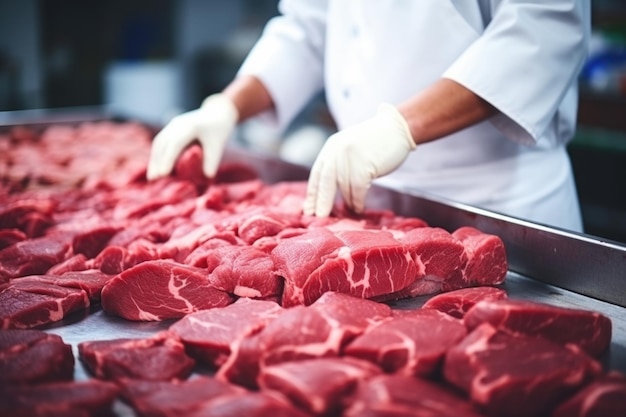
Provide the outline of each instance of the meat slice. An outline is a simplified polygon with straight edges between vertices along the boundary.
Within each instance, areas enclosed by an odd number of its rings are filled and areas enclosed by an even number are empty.
[[[202,404],[195,410],[186,415],[188,417],[228,417],[235,416],[258,417],[306,417],[310,415],[295,408],[287,399],[275,392],[267,391],[265,392],[250,392],[220,396]]]
[[[90,269],[82,271],[72,271],[57,275],[48,274],[44,275],[36,275],[17,278],[13,283],[19,284],[18,287],[28,283],[33,286],[37,283],[48,284],[62,287],[79,289],[84,290],[91,301],[96,302],[100,301],[100,296],[103,286],[114,276],[103,273],[100,270]]]
[[[436,295],[426,301],[421,308],[426,309],[434,309],[445,313],[459,319],[464,317],[468,310],[472,308],[477,302],[484,300],[493,300],[506,299],[508,296],[505,290],[495,287],[483,286],[485,287],[478,287],[464,288]]]
[[[19,242],[0,251],[0,279],[8,280],[8,279],[27,275],[42,274],[46,272],[49,268],[65,259],[70,252],[70,243],[67,236],[55,235],[30,239]]]
[[[380,375],[361,382],[351,404],[343,416],[348,417],[481,417],[481,413],[473,407],[471,403],[443,385],[439,385],[427,380],[403,375]]]
[[[261,237],[274,236],[286,228],[301,227],[300,218],[302,217],[298,214],[287,213],[269,210],[261,213],[256,213],[248,217],[238,225],[237,235],[248,244],[252,244]]]
[[[621,417],[626,415],[626,376],[618,372],[614,371],[597,379],[586,386],[571,397],[559,405],[551,414],[552,417]]]
[[[498,285],[504,281],[508,268],[508,264],[505,245],[503,241],[496,235],[485,233],[475,228],[466,226],[459,228],[452,233],[453,236],[461,241],[465,247],[468,261],[464,271],[464,275],[463,282],[459,284],[455,283],[452,285],[444,285],[444,290],[451,290],[469,286]]]
[[[198,376],[188,380],[159,381],[137,380],[126,379],[117,382],[121,387],[121,398],[131,406],[138,416],[148,416],[171,417],[187,416],[203,404],[217,397],[245,393],[243,389],[207,376]]]
[[[81,289],[64,287],[43,282],[21,282],[20,279],[14,279],[0,290],[0,329],[27,329],[59,321],[75,311],[86,311],[90,305],[90,301],[86,292]]]
[[[278,275],[285,279],[282,301],[283,306],[309,305],[327,291],[340,292],[363,298],[370,298],[399,291],[414,281],[417,274],[416,266],[406,246],[396,240],[390,232],[366,230],[345,230],[334,233],[324,228],[315,228],[304,234],[287,239],[280,240],[271,253]]]
[[[72,380],[74,372],[74,358],[71,345],[65,344],[60,336],[37,330],[30,329],[26,330],[0,330],[0,386],[42,383],[47,382]]]
[[[601,365],[576,347],[565,347],[542,337],[522,335],[514,335],[496,329],[487,322],[478,327],[461,342],[447,352],[444,363],[443,374],[446,380],[466,392],[473,402],[486,410],[488,414],[497,416],[526,417],[544,415],[565,399],[573,394],[601,372]]]
[[[189,314],[170,326],[169,331],[177,335],[183,342],[192,355],[202,361],[212,366],[220,366],[231,352],[231,346],[234,342],[259,331],[282,312],[283,308],[275,302],[241,298],[226,307],[199,311]]]
[[[18,242],[24,241],[28,238],[26,234],[22,231],[18,229],[6,228],[4,229],[0,229],[0,250],[4,249]]]
[[[481,301],[469,310],[464,319],[466,326],[472,329],[486,322],[501,330],[516,334],[525,334],[541,336],[560,344],[575,344],[592,356],[598,356],[607,349],[610,344],[612,332],[612,324],[610,318],[600,313],[581,309],[559,307],[531,301],[510,299],[506,300]]]
[[[218,372],[217,377],[252,388],[256,387],[258,371],[265,366],[289,361],[323,357],[337,357],[345,345],[371,325],[390,315],[391,309],[386,305],[338,293],[327,293],[310,306],[299,306],[288,309],[266,325],[260,332],[239,340],[231,346],[232,354]]]
[[[207,268],[211,273],[213,285],[222,290],[240,297],[259,298],[271,298],[278,299],[282,291],[282,279],[275,274],[273,261],[269,254],[251,246],[237,246],[230,245],[217,247],[208,253],[206,258]]]
[[[78,344],[79,357],[87,367],[92,374],[98,378],[110,380],[118,380],[124,378],[129,378],[149,380],[170,380],[176,378],[183,379],[189,376],[196,362],[186,354],[184,345],[176,336],[167,332],[161,332],[152,337],[141,339],[123,339],[103,340],[82,342]]]
[[[468,260],[463,243],[454,237],[444,229],[432,227],[420,227],[406,232],[399,240],[407,245],[418,266],[419,274],[417,282],[409,296],[423,295],[428,291],[438,292],[445,288],[456,286],[463,286],[463,273]],[[426,285],[420,281],[422,279],[430,283]]]
[[[75,382],[54,382],[29,386],[0,386],[0,415],[15,417],[83,417],[112,415],[114,402],[120,390],[114,384],[107,382],[94,380]]]
[[[377,363],[385,372],[422,376],[428,376],[434,373],[439,367],[447,350],[453,346],[466,336],[466,331],[461,321],[435,310],[417,310],[410,313],[400,315],[380,322],[352,341],[344,350],[344,354]]]
[[[282,393],[295,404],[306,411],[316,415],[338,415],[346,398],[353,392],[358,382],[382,373],[381,369],[369,362],[351,358],[320,358],[294,362],[288,362],[263,368],[259,376],[259,386],[263,389],[275,390]]]
[[[174,318],[180,318],[187,314],[200,310],[225,306],[233,302],[233,298],[225,292],[217,289],[212,285],[205,271],[170,261],[145,261],[119,274],[106,284],[102,291],[101,299],[103,310],[107,312],[129,320],[144,321],[157,321]]]

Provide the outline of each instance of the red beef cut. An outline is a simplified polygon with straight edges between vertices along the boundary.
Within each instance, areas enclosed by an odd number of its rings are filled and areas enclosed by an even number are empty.
[[[558,406],[551,415],[551,417],[623,417],[626,413],[626,376],[620,373],[614,371],[602,376],[589,384]]]
[[[4,416],[19,417],[77,417],[108,416],[112,415],[112,409],[119,390],[113,383],[95,380],[77,382],[54,382],[29,386],[0,386],[0,415]]]
[[[576,347],[565,347],[542,337],[522,335],[514,335],[496,329],[488,323],[484,323],[475,329],[462,341],[447,352],[444,363],[443,374],[446,380],[467,393],[473,402],[486,410],[489,415],[496,416],[525,417],[545,415],[561,402],[573,394],[601,372],[601,365]]]
[[[600,313],[586,310],[553,306],[547,304],[529,301],[508,299],[504,300],[482,301],[469,310],[464,319],[466,326],[472,329],[486,322],[501,330],[516,334],[525,334],[542,336],[562,345],[569,344],[575,344],[592,356],[597,356],[606,350],[610,344],[612,332],[612,324],[609,318]]]
[[[412,283],[417,275],[417,268],[406,246],[395,239],[391,233],[383,231],[357,230],[346,230],[333,233],[323,228],[315,228],[304,234],[287,239],[280,240],[271,253],[278,275],[285,279],[282,303],[285,307],[310,304],[327,291],[340,292],[363,298],[370,298],[399,291]]]
[[[259,385],[262,389],[279,391],[295,404],[304,410],[315,415],[335,415],[341,412],[342,403],[354,390],[358,382],[382,373],[381,369],[369,362],[347,357],[349,358],[322,358],[293,362],[288,362],[263,368],[259,376]]]
[[[427,380],[403,375],[381,375],[361,382],[350,406],[342,416],[349,417],[478,417],[483,416],[469,402],[450,389]]]
[[[0,279],[8,280],[8,279],[27,275],[42,274],[46,272],[49,268],[65,259],[70,252],[70,243],[66,236],[57,235],[24,240],[4,249],[0,250]]]
[[[269,391],[267,392],[249,392],[220,396],[213,399],[202,404],[195,410],[186,415],[186,417],[230,417],[235,416],[258,417],[305,417],[310,416],[294,407],[289,401],[277,393]]]
[[[123,339],[103,340],[82,342],[78,344],[79,357],[95,377],[114,381],[125,378],[149,380],[169,380],[177,378],[183,379],[189,376],[196,362],[186,354],[184,346],[176,336],[167,332],[161,332],[152,337],[141,339]]]
[[[0,329],[27,329],[59,321],[75,311],[87,311],[90,305],[89,297],[85,291],[81,289],[64,287],[43,282],[21,282],[19,278],[0,288]]]
[[[130,320],[141,321],[157,321],[174,318],[179,318],[199,310],[225,306],[233,302],[232,297],[225,292],[217,289],[212,285],[205,271],[170,261],[145,261],[119,274],[106,284],[102,291],[101,299],[103,310],[108,313]]]
[[[390,315],[391,309],[386,305],[340,293],[327,293],[310,306],[298,306],[285,310],[276,318],[267,324],[260,332],[239,340],[231,346],[232,352],[225,364],[219,370],[216,377],[252,388],[256,388],[258,372],[265,366],[285,362],[315,358],[339,356],[344,346],[370,326]]]
[[[343,351],[344,355],[351,356],[370,361],[379,365],[385,372],[421,376],[428,376],[434,373],[439,367],[447,350],[453,346],[466,336],[466,331],[461,321],[445,314],[434,310],[417,310],[406,314],[402,314],[380,322],[367,330],[350,343]]]
[[[229,245],[216,247],[207,254],[206,258],[207,270],[211,272],[212,282],[217,288],[240,297],[259,298],[264,299],[271,298],[278,299],[283,289],[282,280],[275,274],[273,261],[269,254],[251,246],[237,246]]]
[[[138,416],[148,416],[171,417],[187,416],[203,404],[215,398],[227,395],[242,394],[246,391],[242,388],[222,382],[214,378],[205,376],[200,376],[187,380],[157,381],[127,379],[117,382],[121,387],[121,398],[131,406]]]
[[[270,211],[269,208],[266,212],[254,214],[248,217],[238,225],[237,235],[248,244],[252,244],[257,240],[263,237],[274,236],[286,228],[292,228],[301,226],[300,220],[301,216],[292,214],[275,211]]]
[[[60,336],[37,330],[27,329],[29,330],[0,330],[0,386],[18,385],[71,380],[74,374],[74,358],[71,345],[65,344]]]
[[[459,319],[464,317],[468,310],[472,308],[477,302],[484,300],[496,300],[508,298],[506,291],[502,289],[494,287],[471,287],[452,291],[436,295],[426,301],[421,308],[426,309],[434,309],[445,313]]]
[[[100,295],[103,287],[113,276],[94,269],[79,271],[72,271],[57,275],[50,274],[21,277],[12,282],[22,285],[28,283],[34,285],[41,283],[63,287],[84,290],[91,301],[96,302],[100,301]]]
[[[245,298],[241,298],[226,307],[199,311],[187,315],[172,325],[169,330],[180,338],[193,356],[213,366],[220,366],[231,352],[231,346],[235,341],[259,331],[282,312],[283,308],[274,302]]]
[[[475,228],[466,226],[459,228],[452,233],[453,236],[461,241],[465,247],[468,261],[464,271],[464,275],[463,284],[458,285],[444,286],[445,291],[470,286],[497,285],[503,283],[508,269],[508,264],[505,245],[502,240],[496,235],[485,233]]]

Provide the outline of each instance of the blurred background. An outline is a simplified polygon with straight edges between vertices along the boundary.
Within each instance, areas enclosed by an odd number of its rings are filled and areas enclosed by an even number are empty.
[[[96,2],[77,0],[0,0],[0,112],[17,112],[35,109],[106,108],[117,113],[161,125],[177,113],[196,108],[207,95],[221,90],[232,78],[245,56],[260,34],[266,21],[277,13],[277,0],[111,0]],[[587,233],[626,243],[626,0],[592,0],[593,32],[590,55],[580,78],[581,93],[577,136],[570,147]],[[313,152],[304,152],[300,144],[294,152],[290,143],[320,143],[334,127],[321,94],[302,113],[284,135],[254,121],[240,129],[238,138],[243,144],[300,163],[310,163]]]

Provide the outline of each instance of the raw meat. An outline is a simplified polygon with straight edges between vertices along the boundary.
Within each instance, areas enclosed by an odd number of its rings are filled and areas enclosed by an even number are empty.
[[[601,365],[576,347],[565,347],[542,337],[522,335],[513,335],[496,329],[488,323],[484,323],[475,329],[460,343],[453,347],[447,352],[444,363],[443,374],[446,380],[466,392],[473,402],[486,410],[488,414],[495,416],[526,417],[545,415],[566,398],[573,394],[601,372]]]
[[[207,269],[211,274],[211,281],[216,288],[240,297],[259,298],[271,298],[278,299],[283,289],[282,280],[275,274],[273,261],[269,254],[251,246],[236,246],[231,245],[216,247],[208,253],[206,259]]]
[[[514,334],[518,333],[544,337],[560,344],[575,344],[592,356],[597,356],[606,350],[610,344],[612,332],[612,324],[610,319],[602,314],[587,310],[559,307],[530,301],[509,299],[505,300],[481,301],[469,310],[464,319],[466,326],[472,329],[486,322],[497,328]]]
[[[113,383],[95,380],[76,382],[56,382],[27,386],[0,386],[0,415],[15,417],[77,417],[108,416],[112,415],[112,407],[119,390]]]
[[[285,279],[282,301],[282,306],[307,305],[312,303],[327,291],[336,291],[363,298],[369,298],[398,291],[413,283],[417,274],[417,268],[406,246],[394,239],[391,233],[384,231],[356,230],[345,230],[334,233],[324,228],[315,228],[304,234],[287,239],[281,239],[271,253],[277,274]]]
[[[14,279],[0,290],[0,329],[25,329],[59,321],[75,311],[87,311],[90,305],[89,297],[85,291],[81,289],[64,287],[43,282],[21,282],[21,279]]]
[[[216,289],[211,283],[205,271],[170,261],[146,261],[126,270],[107,283],[102,291],[101,300],[104,311],[131,320],[156,321],[182,317],[187,314],[204,309],[226,306],[234,301],[226,292]]]
[[[74,374],[74,358],[71,345],[65,344],[60,336],[37,330],[1,330],[0,335],[0,386],[16,385],[71,380]]]
[[[421,308],[426,309],[434,309],[445,313],[457,318],[463,318],[469,309],[473,307],[478,301],[487,300],[496,300],[508,298],[505,290],[494,287],[473,287],[455,290],[436,295],[426,301]]]
[[[307,417],[309,415],[297,409],[284,398],[277,393],[269,391],[264,392],[249,392],[245,393],[220,396],[202,404],[194,411],[186,415],[186,417],[230,417],[235,416],[258,417]]]
[[[152,337],[141,339],[119,339],[82,342],[78,344],[79,357],[93,375],[98,378],[110,380],[118,380],[124,378],[130,378],[148,380],[170,380],[176,378],[183,379],[189,376],[195,364],[194,360],[185,353],[185,347],[176,336],[167,332],[161,332]]]
[[[306,411],[316,415],[336,415],[341,412],[342,402],[352,393],[358,382],[382,373],[381,369],[369,362],[351,358],[320,358],[294,362],[288,362],[263,368],[259,376],[259,385],[262,389],[279,391],[295,404]]]
[[[386,372],[420,376],[428,376],[437,371],[447,350],[459,342],[467,333],[461,321],[435,310],[417,310],[379,322],[352,341],[343,351],[344,355],[352,356],[376,363]]]
[[[469,402],[448,388],[423,379],[400,375],[381,375],[361,382],[354,398],[349,408],[342,416],[347,417],[478,417],[483,416]]]
[[[242,388],[222,382],[214,378],[205,376],[198,376],[188,380],[158,381],[134,380],[125,379],[119,382],[121,389],[121,397],[134,409],[138,416],[172,417],[187,416],[206,402],[210,401],[214,398],[226,395],[241,394],[245,392]]]
[[[558,406],[551,415],[553,417],[622,417],[626,415],[626,376],[620,373],[614,371],[597,379],[589,384]]]
[[[244,337],[258,332],[268,323],[279,315],[284,309],[276,303],[271,301],[256,300],[247,298],[240,298],[234,303],[222,308],[204,310],[189,314],[170,326],[169,330],[180,338],[193,356],[213,366],[220,366],[231,352],[231,345]]]
[[[310,306],[298,306],[288,309],[266,325],[260,332],[236,341],[231,346],[232,353],[224,365],[219,369],[216,377],[256,389],[259,370],[266,366],[288,361],[339,356],[344,346],[358,335],[362,333],[371,325],[390,315],[391,310],[388,306],[368,300],[337,293],[327,293]]]
[[[31,239],[19,242],[0,251],[0,279],[8,280],[8,279],[27,275],[42,274],[46,272],[49,268],[65,259],[71,251],[69,243],[66,236],[54,235],[56,236],[45,236]]]
[[[293,214],[267,210],[266,212],[254,214],[247,217],[244,221],[240,223],[237,232],[238,236],[248,244],[252,244],[261,237],[274,236],[286,228],[301,227],[300,217],[302,216]]]
[[[475,228],[474,227],[460,227],[451,234],[463,243],[468,257],[468,261],[464,271],[462,283],[456,283],[450,286],[444,286],[444,290],[451,290],[469,286],[496,285],[503,283],[508,269],[508,265],[506,249],[502,240],[496,235],[485,233]]]
[[[48,284],[57,286],[84,290],[89,298],[92,302],[98,302],[100,299],[102,288],[113,276],[104,273],[98,270],[90,269],[81,271],[72,271],[57,275],[50,274],[21,277],[12,281],[13,283],[18,284],[17,288],[27,283],[34,286],[38,283]]]

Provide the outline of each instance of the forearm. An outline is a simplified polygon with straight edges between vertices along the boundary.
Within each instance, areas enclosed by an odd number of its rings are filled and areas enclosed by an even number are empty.
[[[242,76],[236,78],[224,89],[223,94],[227,97],[232,100],[239,113],[238,122],[241,122],[251,117],[270,109],[274,107],[273,101],[269,92],[258,78],[251,76]]]
[[[400,104],[398,109],[407,122],[412,136],[417,145],[434,140],[471,126],[488,118],[498,112],[493,106],[471,91],[459,84],[449,79],[440,79],[428,89]]]

